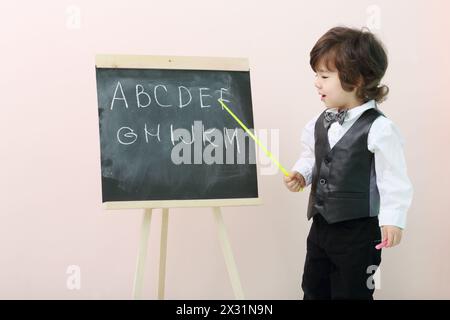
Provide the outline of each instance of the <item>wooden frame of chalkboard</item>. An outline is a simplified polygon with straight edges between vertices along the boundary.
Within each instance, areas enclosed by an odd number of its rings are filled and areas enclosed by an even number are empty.
[[[103,79],[99,75],[99,71],[114,70],[116,72],[121,70],[140,70],[144,69],[155,70],[192,70],[201,72],[205,71],[230,72],[243,72],[248,73],[248,80],[250,71],[248,59],[242,58],[195,57],[179,56],[156,56],[134,55],[108,55],[103,54],[95,56],[95,62],[97,74],[97,89],[100,93],[99,81]],[[258,183],[256,175],[256,163],[252,175],[254,179],[251,193],[242,197],[218,198],[194,199],[166,199],[134,200],[120,199],[120,201],[112,201],[103,194],[103,204],[105,209],[131,209],[154,208],[197,207],[217,207],[228,206],[261,205],[262,201],[258,194]],[[102,191],[104,191],[105,181],[103,174],[103,164],[109,161],[109,159],[104,159],[102,154]],[[250,115],[249,120],[251,123],[250,128],[252,128],[253,122],[251,107],[251,97],[250,100]],[[101,97],[99,97],[99,108],[101,101]],[[230,116],[224,113],[224,117]],[[99,109],[99,118],[101,113]]]

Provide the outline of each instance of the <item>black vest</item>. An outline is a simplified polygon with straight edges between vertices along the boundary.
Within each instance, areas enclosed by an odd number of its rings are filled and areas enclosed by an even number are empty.
[[[333,223],[360,218],[377,216],[379,212],[380,198],[376,182],[374,154],[368,150],[367,145],[368,134],[372,124],[378,116],[383,115],[377,108],[372,108],[365,111],[334,146],[331,150],[327,130],[324,125],[324,119],[325,111],[321,114],[315,124],[315,162],[312,174],[312,184],[307,213],[308,220],[318,213],[322,215],[328,223]]]

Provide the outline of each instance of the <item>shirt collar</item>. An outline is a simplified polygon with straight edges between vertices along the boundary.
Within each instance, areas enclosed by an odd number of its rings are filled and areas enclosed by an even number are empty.
[[[367,110],[372,108],[376,108],[375,100],[369,100],[369,101],[359,106],[349,109],[346,116],[345,121],[347,121],[360,116],[363,112]],[[330,108],[326,111],[330,111],[335,113],[339,112],[337,108]]]

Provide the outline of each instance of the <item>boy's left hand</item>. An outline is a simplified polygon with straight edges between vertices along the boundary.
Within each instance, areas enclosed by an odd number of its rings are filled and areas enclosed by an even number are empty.
[[[382,233],[382,241],[386,241],[387,243],[385,247],[386,248],[388,248],[393,247],[397,245],[401,242],[402,234],[402,229],[396,226],[390,225],[386,225],[381,227]]]

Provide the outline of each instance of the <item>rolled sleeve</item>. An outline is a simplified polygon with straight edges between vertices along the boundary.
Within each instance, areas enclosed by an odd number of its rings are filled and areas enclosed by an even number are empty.
[[[303,175],[304,179],[305,177],[306,186],[310,185],[312,181],[312,172],[315,160],[314,147],[315,142],[314,139],[314,128],[317,117],[308,122],[304,128],[302,132],[301,139],[301,151],[300,156],[292,168],[292,171],[296,171]]]

